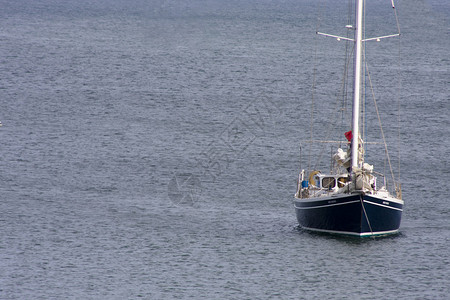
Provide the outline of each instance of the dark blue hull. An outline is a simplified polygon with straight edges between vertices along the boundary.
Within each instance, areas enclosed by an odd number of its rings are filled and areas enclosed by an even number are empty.
[[[295,199],[295,205],[296,215],[300,226],[305,229],[324,232],[362,236],[381,235],[397,233],[400,226],[403,205],[403,201],[396,199],[384,197],[379,197],[370,195],[351,194],[347,195],[302,199]]]

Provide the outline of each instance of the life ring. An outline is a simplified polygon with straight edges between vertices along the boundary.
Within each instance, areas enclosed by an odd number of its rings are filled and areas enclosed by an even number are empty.
[[[308,179],[310,184],[316,186],[316,183],[314,179],[314,176],[320,173],[320,171],[312,171],[310,174]]]

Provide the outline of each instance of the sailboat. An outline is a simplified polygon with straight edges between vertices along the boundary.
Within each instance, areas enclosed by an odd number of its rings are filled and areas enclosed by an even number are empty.
[[[301,170],[295,195],[294,205],[299,226],[305,230],[363,237],[394,234],[399,231],[404,203],[402,199],[400,183],[394,181],[391,191],[387,187],[386,176],[375,171],[373,166],[365,161],[364,151],[366,144],[362,139],[360,121],[364,59],[363,44],[369,41],[399,36],[400,32],[389,35],[365,39],[363,22],[365,0],[356,0],[354,24],[345,26],[355,32],[352,38],[317,32],[317,34],[351,42],[353,46],[353,76],[352,117],[350,130],[344,133],[347,140],[343,139],[347,149],[337,148],[331,160],[334,166],[333,170],[328,173],[323,173],[319,170]],[[384,144],[387,148],[386,141],[383,134]],[[392,6],[395,10],[395,5],[391,0]],[[380,176],[385,180],[377,180]]]

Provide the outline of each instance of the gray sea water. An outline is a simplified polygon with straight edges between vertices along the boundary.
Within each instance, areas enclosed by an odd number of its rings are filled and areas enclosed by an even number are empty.
[[[317,129],[328,121],[321,116],[326,98],[335,98],[341,82],[343,43],[315,35],[316,29],[338,34],[345,23],[347,7],[330,1],[259,0],[205,1],[149,0],[112,0],[70,1],[48,0],[0,0],[0,145],[0,299],[446,299],[450,291],[450,212],[448,199],[450,154],[449,53],[449,2],[444,0],[411,0],[397,3],[402,34],[401,42],[384,40],[373,44],[375,54],[370,67],[386,128],[396,138],[396,126],[400,124],[401,179],[405,204],[400,234],[389,238],[361,240],[311,234],[298,229],[292,202],[299,168],[299,146],[309,135],[313,71],[316,67]],[[389,34],[396,29],[389,1],[375,1],[369,14],[374,34]],[[392,95],[400,98],[400,123],[387,104],[393,104]]]

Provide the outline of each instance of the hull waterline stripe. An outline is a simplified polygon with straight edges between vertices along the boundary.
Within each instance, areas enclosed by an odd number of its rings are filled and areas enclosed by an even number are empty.
[[[370,233],[372,232],[365,232],[361,233],[342,231],[338,231],[330,230],[320,229],[305,227],[301,226],[301,228],[306,230],[318,232],[334,234],[347,235],[363,237],[368,236],[383,235],[394,234],[398,232],[398,229],[394,230],[386,231],[381,231]]]

